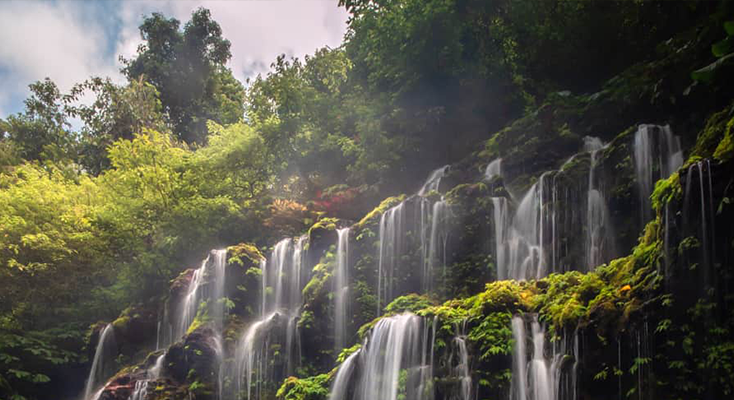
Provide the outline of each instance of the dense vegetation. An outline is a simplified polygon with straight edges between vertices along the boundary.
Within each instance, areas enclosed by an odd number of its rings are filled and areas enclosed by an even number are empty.
[[[254,254],[287,235],[331,236],[339,221],[355,222],[357,248],[375,249],[376,218],[403,198],[387,197],[416,191],[427,172],[441,164],[457,163],[456,187],[446,197],[469,208],[467,220],[480,223],[486,204],[475,198],[496,189],[484,183],[469,186],[467,177],[498,156],[513,156],[506,167],[517,172],[507,187],[526,188],[548,165],[570,154],[571,139],[594,133],[622,147],[629,128],[644,118],[672,120],[691,129],[683,139],[689,164],[707,157],[724,166],[721,175],[725,187],[734,150],[731,88],[726,86],[734,48],[731,6],[728,2],[475,0],[340,0],[351,16],[343,46],[321,49],[301,60],[278,57],[267,74],[242,85],[227,67],[231,44],[206,9],[198,9],[185,24],[157,13],[145,18],[139,28],[145,43],[122,70],[128,81],[118,86],[105,77],[91,77],[64,94],[48,79],[33,84],[23,112],[0,119],[0,399],[74,398],[83,382],[64,384],[66,377],[83,378],[89,364],[90,325],[115,320],[128,306],[159,303],[172,280],[214,248],[247,242],[255,246],[239,249]],[[501,365],[511,351],[509,322],[514,312],[536,312],[555,329],[597,328],[599,342],[606,342],[604,327],[638,323],[634,314],[645,307],[672,315],[676,291],[664,292],[660,277],[649,277],[659,263],[666,203],[680,202],[681,186],[678,174],[658,184],[654,197],[656,216],[643,230],[635,226],[621,233],[628,254],[588,274],[571,272],[531,282],[502,281],[484,285],[494,277],[474,269],[489,263],[477,257],[455,261],[456,278],[435,299],[415,295],[399,298],[384,309],[389,314],[408,310],[442,319],[440,330],[448,336],[459,321],[470,320],[469,338],[477,344],[482,365]],[[677,360],[659,382],[679,394],[733,393],[729,378],[733,370],[731,294],[722,288],[699,302],[681,299],[691,312],[660,319],[657,329],[669,336],[670,355],[682,351],[695,356],[691,362]],[[329,370],[319,369],[319,354],[313,364],[285,382],[278,395],[287,399],[321,399],[328,394]],[[303,330],[318,329],[310,318],[322,312],[335,255],[330,247],[314,268],[314,279],[306,286]],[[371,322],[375,302],[373,294],[360,285],[358,321]],[[483,384],[493,390],[507,383],[509,371],[504,368],[482,374]],[[708,387],[699,380],[702,372],[709,371],[717,382]],[[366,276],[372,261],[365,255],[356,267]],[[476,236],[481,228],[467,223],[464,237]],[[721,265],[719,273],[731,282],[731,266]],[[605,365],[597,380],[619,372]],[[77,100],[91,93],[95,101],[84,106]],[[687,324],[669,325],[675,317],[688,318]],[[73,117],[83,121],[77,130],[69,123]],[[618,163],[615,147],[605,156]],[[719,206],[727,216],[728,197]],[[695,325],[705,319],[708,333]],[[715,323],[703,318],[716,313]]]

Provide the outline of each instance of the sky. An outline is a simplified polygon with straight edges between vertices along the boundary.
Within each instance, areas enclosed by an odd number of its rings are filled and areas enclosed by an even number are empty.
[[[345,10],[337,6],[338,0],[229,0],[207,1],[157,0],[68,0],[62,1],[40,0],[0,0],[0,118],[23,110],[23,100],[29,96],[28,84],[49,77],[65,92],[74,85],[92,76],[109,77],[119,83],[125,82],[120,72],[119,55],[128,58],[134,55],[141,40],[138,28],[144,17],[154,12],[177,18],[184,24],[196,8],[205,7],[211,11],[213,19],[221,25],[224,37],[230,40],[232,57],[229,64],[235,76],[242,81],[268,71],[270,65],[280,53],[301,58],[324,46],[337,47],[342,43],[348,16]]]

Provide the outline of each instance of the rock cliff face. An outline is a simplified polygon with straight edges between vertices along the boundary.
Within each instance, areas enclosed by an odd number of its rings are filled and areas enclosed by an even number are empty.
[[[558,93],[540,108],[495,133],[470,156],[431,174],[420,192],[388,198],[356,222],[323,217],[300,238],[287,238],[267,249],[244,243],[226,248],[221,274],[212,259],[174,279],[164,301],[128,309],[113,324],[124,366],[96,395],[99,399],[326,399],[331,391],[333,399],[589,399],[713,397],[730,395],[734,352],[731,286],[734,280],[732,267],[734,172],[731,141],[734,119],[731,94],[690,85],[688,73],[700,64],[711,38],[704,33],[683,35],[661,45],[661,54],[609,80],[599,92],[589,95]],[[100,335],[92,334],[91,350]]]

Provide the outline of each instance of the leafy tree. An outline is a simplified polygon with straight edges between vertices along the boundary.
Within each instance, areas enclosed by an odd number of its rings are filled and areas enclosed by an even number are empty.
[[[90,173],[96,174],[109,167],[109,161],[106,154],[108,146],[119,139],[131,140],[135,133],[142,133],[144,129],[159,130],[166,130],[158,91],[150,84],[141,79],[131,80],[127,86],[119,86],[112,83],[109,79],[93,78],[75,86],[67,97],[69,102],[76,100],[84,93],[90,91],[96,95],[95,101],[90,105],[80,104],[67,106],[66,111],[69,115],[80,118],[84,124],[81,131],[80,162]]]
[[[204,143],[206,138],[206,121],[213,120],[222,124],[236,123],[243,117],[244,89],[225,66],[230,57],[230,42],[222,37],[220,25],[212,20],[210,11],[200,8],[193,13],[191,19],[181,31],[179,21],[156,12],[146,19],[140,27],[141,36],[146,43],[140,46],[136,58],[124,61],[126,65],[123,71],[131,81],[142,78],[151,83],[160,93],[160,98],[167,120],[177,137],[189,143]]]
[[[73,156],[75,141],[74,135],[70,132],[70,128],[64,108],[63,99],[57,85],[47,78],[43,81],[39,81],[30,85],[31,95],[25,102],[25,108],[24,112],[9,116],[0,126],[0,129],[5,132],[0,138],[3,142],[12,141],[12,145],[4,144],[5,152],[11,152],[10,147],[12,146],[17,155],[27,160],[57,160],[68,159]]]

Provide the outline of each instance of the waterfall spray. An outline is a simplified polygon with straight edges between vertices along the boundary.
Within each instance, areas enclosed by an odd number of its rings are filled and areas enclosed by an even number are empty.
[[[334,299],[334,306],[335,314],[334,318],[335,332],[335,348],[337,352],[346,346],[348,305],[349,300],[348,291],[348,284],[349,277],[348,273],[349,263],[349,227],[337,230],[338,235],[336,268],[334,276],[334,280],[333,290],[335,294]]]
[[[84,393],[84,400],[90,400],[95,392],[104,379],[108,378],[110,374],[110,368],[114,359],[117,354],[117,345],[114,333],[114,328],[112,324],[107,324],[100,334],[92,364],[88,378],[86,382]],[[98,397],[95,394],[94,398]]]

